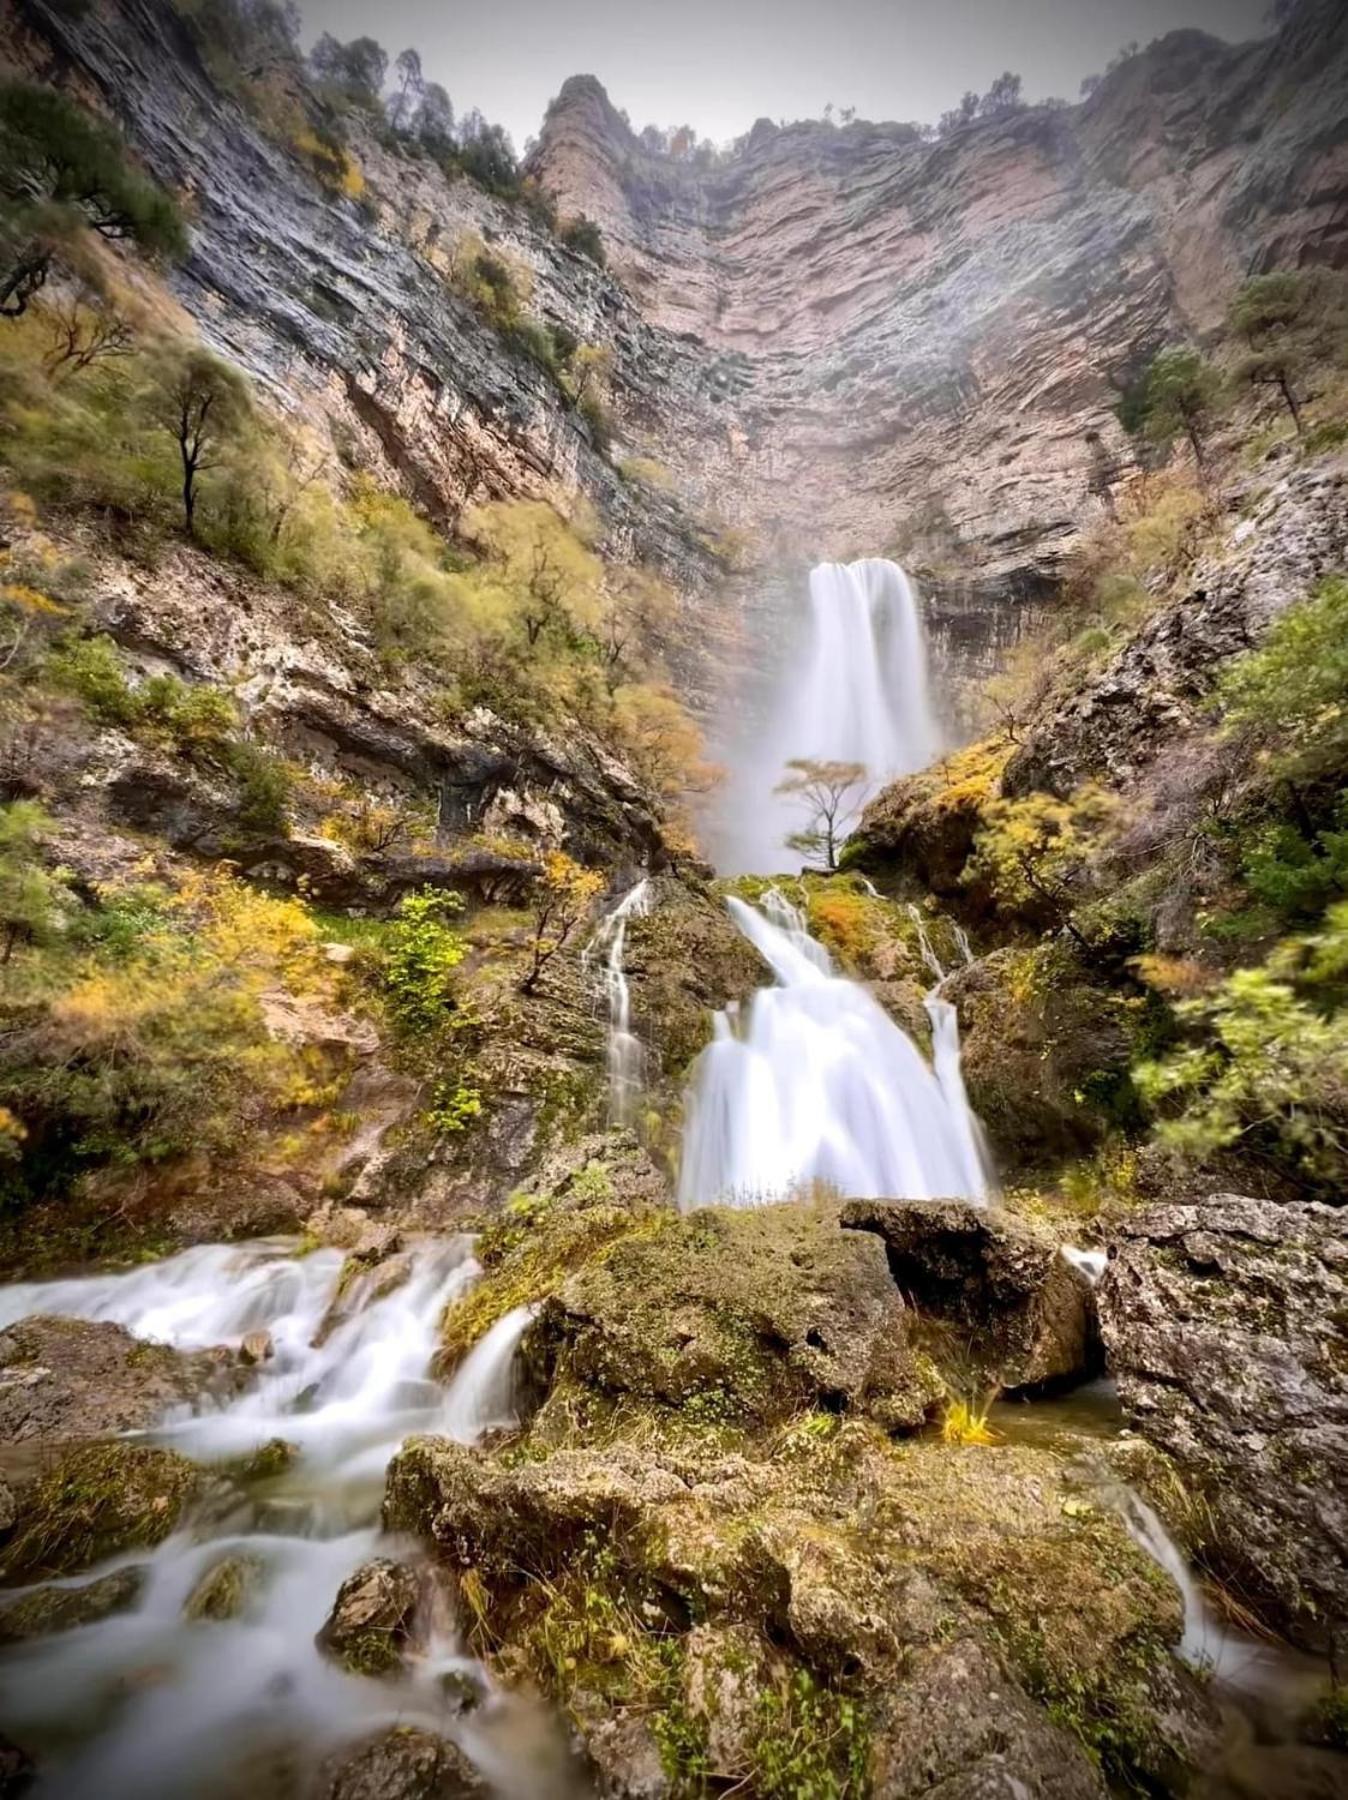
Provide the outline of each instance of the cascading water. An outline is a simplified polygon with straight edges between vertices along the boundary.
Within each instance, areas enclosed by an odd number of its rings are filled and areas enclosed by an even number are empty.
[[[136,1609],[29,1645],[5,1670],[7,1715],[31,1742],[52,1747],[43,1791],[70,1800],[136,1794],[139,1800],[179,1800],[250,1759],[298,1749],[310,1755],[383,1724],[411,1721],[456,1737],[507,1795],[568,1791],[561,1766],[545,1775],[504,1746],[522,1719],[442,1628],[405,1679],[379,1683],[348,1675],[317,1651],[313,1642],[342,1580],[381,1548],[377,1522],[386,1463],[409,1432],[439,1432],[468,1442],[514,1421],[513,1360],[531,1311],[522,1307],[493,1325],[445,1390],[429,1374],[441,1312],[478,1274],[467,1236],[414,1245],[399,1285],[388,1291],[389,1267],[378,1267],[338,1294],[343,1255],[324,1249],[298,1259],[280,1242],[197,1249],[130,1273],[0,1288],[0,1325],[36,1312],[119,1322],[137,1334],[186,1348],[240,1342],[249,1331],[268,1330],[275,1350],[244,1395],[217,1411],[171,1415],[154,1435],[209,1465],[280,1436],[301,1452],[283,1476],[226,1500],[151,1551],[119,1559],[147,1566]],[[256,1586],[238,1619],[189,1621],[183,1604],[204,1573],[228,1556],[244,1556],[256,1570]],[[451,1720],[442,1683],[448,1673],[470,1677],[489,1697],[469,1719]],[[524,1731],[540,1758],[551,1755],[551,1738],[532,1728]]]
[[[689,1097],[679,1195],[681,1206],[766,1204],[818,1181],[854,1197],[930,1198],[959,1197],[982,1203],[989,1189],[973,1121],[958,1073],[958,1036],[948,1037],[935,1072],[864,986],[836,975],[825,949],[810,938],[801,915],[773,888],[759,910],[732,896],[728,904],[737,925],[772,968],[777,983],[754,994],[744,1019],[718,1014],[712,1043],[700,1058]]]
[[[917,597],[904,570],[886,559],[868,558],[849,564],[823,563],[811,571],[809,637],[801,652],[788,658],[764,723],[743,723],[744,736],[727,750],[732,773],[719,804],[721,819],[716,861],[724,873],[781,872],[793,866],[784,839],[804,823],[789,798],[774,793],[791,758],[863,763],[873,785],[927,766],[940,751],[940,734],[931,702],[925,636]]]
[[[603,957],[600,975],[601,989],[608,1011],[608,1116],[610,1125],[623,1126],[631,1123],[644,1081],[644,1052],[640,1041],[631,1029],[630,987],[625,966],[627,928],[631,919],[647,916],[651,901],[649,880],[643,878],[605,915],[584,953],[583,961],[588,969],[597,957]]]

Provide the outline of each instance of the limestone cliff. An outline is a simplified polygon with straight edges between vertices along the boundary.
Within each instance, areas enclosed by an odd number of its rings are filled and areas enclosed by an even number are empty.
[[[906,548],[946,576],[971,574],[983,592],[1040,590],[1129,457],[1111,408],[1142,360],[1164,342],[1212,329],[1238,280],[1248,271],[1348,256],[1348,17],[1334,0],[1308,0],[1276,37],[1236,48],[1194,31],[1176,31],[1116,68],[1082,106],[1040,106],[972,123],[934,142],[905,124],[759,123],[731,156],[703,169],[648,152],[591,77],[569,81],[548,116],[533,167],[563,205],[600,221],[615,266],[651,321],[703,344],[720,423],[709,441],[670,435],[661,451],[703,492],[730,496],[741,518],[816,556]]]

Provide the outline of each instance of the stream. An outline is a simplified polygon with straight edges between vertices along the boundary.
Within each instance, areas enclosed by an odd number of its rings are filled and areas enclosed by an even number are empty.
[[[147,1267],[0,1288],[0,1327],[34,1313],[116,1322],[138,1336],[184,1349],[240,1345],[251,1333],[268,1332],[273,1352],[235,1400],[168,1415],[150,1436],[210,1467],[282,1438],[298,1452],[282,1473],[242,1485],[222,1480],[218,1498],[157,1548],[104,1567],[145,1566],[145,1583],[134,1609],[3,1653],[7,1729],[41,1755],[40,1795],[56,1800],[155,1800],[293,1792],[284,1778],[383,1723],[420,1723],[455,1740],[506,1800],[586,1794],[555,1721],[523,1695],[502,1691],[462,1648],[447,1607],[404,1678],[374,1681],[346,1674],[314,1645],[342,1581],[373,1555],[411,1550],[382,1536],[378,1519],[387,1463],[409,1433],[440,1433],[470,1444],[516,1422],[515,1352],[532,1315],[523,1307],[496,1322],[445,1386],[431,1376],[441,1313],[480,1275],[469,1236],[414,1240],[395,1286],[385,1265],[342,1287],[343,1254],[283,1240],[194,1248]],[[781,891],[770,888],[756,907],[732,896],[729,912],[770,976],[744,1007],[722,1011],[689,1083],[679,1206],[764,1204],[821,1184],[851,1197],[990,1199],[994,1180],[961,1075],[958,1017],[942,993],[947,977],[916,912],[934,1049],[930,1063],[864,986],[841,975]],[[1049,1444],[1092,1467],[1098,1504],[1115,1507],[1138,1543],[1174,1578],[1185,1603],[1184,1657],[1212,1675],[1230,1715],[1231,1768],[1212,1772],[1204,1795],[1317,1794],[1324,1754],[1290,1745],[1291,1720],[1324,1675],[1319,1665],[1221,1623],[1154,1511],[1107,1470],[1099,1447],[1125,1430],[1113,1389],[1099,1381],[1057,1398],[994,1406],[991,1425],[1001,1439]],[[935,747],[916,600],[901,570],[873,559],[847,569],[827,564],[812,580],[816,642],[796,696],[816,754],[860,751],[915,768]],[[643,879],[602,919],[585,957],[608,1015],[609,1120],[620,1125],[636,1117],[644,1073],[625,962],[628,925],[652,904]],[[237,1555],[256,1564],[256,1580],[238,1617],[223,1622],[186,1617],[187,1597],[212,1566]],[[1099,1253],[1066,1252],[1094,1279]]]

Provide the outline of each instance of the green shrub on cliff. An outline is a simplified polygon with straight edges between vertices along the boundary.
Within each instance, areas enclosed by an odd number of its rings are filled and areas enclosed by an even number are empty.
[[[1306,599],[1288,608],[1275,622],[1260,648],[1231,661],[1218,684],[1218,697],[1228,730],[1249,733],[1273,776],[1292,783],[1348,774],[1348,577],[1340,574],[1323,578]]]

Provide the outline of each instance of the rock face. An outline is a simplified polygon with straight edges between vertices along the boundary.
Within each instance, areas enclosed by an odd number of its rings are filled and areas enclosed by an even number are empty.
[[[969,125],[934,143],[904,124],[758,124],[730,155],[705,168],[649,152],[591,77],[568,81],[546,120],[533,166],[568,211],[582,210],[601,223],[612,261],[653,322],[700,339],[725,422],[720,439],[695,446],[705,488],[729,493],[745,514],[797,542],[807,521],[811,553],[876,551],[893,542],[902,517],[917,556],[952,567],[971,560],[985,585],[1031,594],[1127,457],[1111,407],[1141,358],[1164,342],[1215,325],[1230,291],[1249,269],[1343,259],[1344,94],[1348,89],[1348,23],[1335,0],[1300,5],[1278,37],[1235,48],[1195,31],[1175,31],[1110,73],[1082,106],[1028,109]]]
[[[877,1234],[885,1245],[891,1278],[910,1305],[932,1320],[955,1328],[978,1375],[1004,1388],[1022,1388],[1089,1374],[1099,1360],[1092,1291],[1084,1275],[1063,1257],[1054,1241],[1010,1216],[955,1202],[855,1202],[843,1206],[843,1226]]]
[[[1321,1204],[1279,1204],[1221,1195],[1202,1204],[1162,1206],[1125,1222],[1097,1294],[1107,1358],[1125,1407],[1139,1430],[1171,1455],[1212,1514],[1205,1554],[1241,1594],[1266,1609],[1295,1640],[1317,1647],[1343,1641],[1348,1617],[1348,1381],[1343,1352],[1345,1305],[1348,1301],[1348,1235],[1341,1212]]]
[[[230,1350],[185,1352],[141,1341],[117,1323],[39,1316],[20,1320],[0,1334],[0,1438],[9,1443],[59,1443],[142,1429],[157,1422],[168,1409],[212,1393],[227,1395],[242,1379]]]

